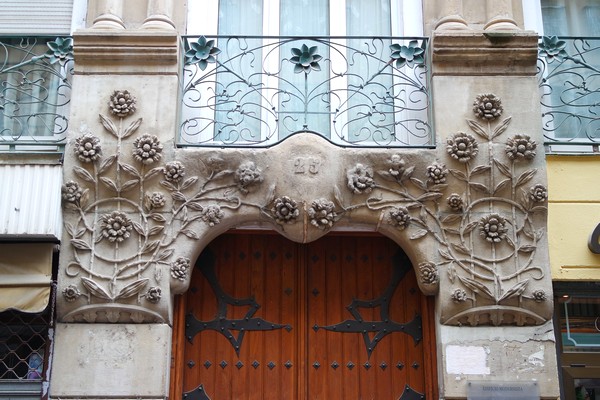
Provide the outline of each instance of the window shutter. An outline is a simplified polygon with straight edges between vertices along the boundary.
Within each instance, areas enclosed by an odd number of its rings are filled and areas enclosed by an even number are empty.
[[[69,35],[71,31],[71,25],[73,9],[73,0],[2,0],[0,3],[0,34],[37,35],[49,34],[56,35]]]

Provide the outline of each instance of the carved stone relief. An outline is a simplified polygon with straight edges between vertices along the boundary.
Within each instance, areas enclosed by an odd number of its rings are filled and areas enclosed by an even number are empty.
[[[297,242],[313,241],[334,229],[363,228],[384,233],[402,246],[413,262],[422,292],[439,297],[442,322],[451,325],[507,324],[528,325],[543,323],[550,318],[551,308],[546,295],[550,289],[545,242],[546,191],[543,174],[527,165],[537,156],[536,143],[525,134],[513,132],[501,101],[493,94],[476,95],[472,117],[466,121],[469,132],[456,132],[435,150],[339,148],[324,139],[307,133],[296,134],[270,149],[168,149],[156,136],[138,132],[144,121],[135,118],[136,102],[134,95],[125,90],[113,91],[106,114],[99,115],[101,134],[84,131],[71,143],[63,195],[66,235],[61,266],[59,316],[63,321],[110,322],[141,322],[168,321],[171,294],[184,292],[189,284],[191,266],[207,243],[228,229],[241,226],[268,227]]]

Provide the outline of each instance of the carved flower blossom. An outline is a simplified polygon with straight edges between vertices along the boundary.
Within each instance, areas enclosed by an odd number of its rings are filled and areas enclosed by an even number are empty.
[[[466,163],[472,159],[477,155],[478,151],[478,144],[474,137],[468,134],[460,132],[447,139],[447,151],[450,156],[456,160],[462,163]]]
[[[419,265],[419,272],[421,280],[424,284],[431,285],[436,284],[439,279],[437,267],[431,263],[426,262]]]
[[[427,167],[427,175],[429,180],[436,184],[441,184],[446,182],[446,178],[448,171],[445,166],[446,165],[442,164],[435,163]]]
[[[507,222],[505,218],[497,214],[492,214],[482,218],[479,223],[480,225],[480,234],[488,241],[492,243],[498,243],[504,239],[508,230],[507,226]]]
[[[530,194],[529,192],[530,199],[534,202],[538,203],[546,201],[548,196],[547,194],[547,190],[545,186],[540,184],[537,184],[530,188]]]
[[[333,202],[322,198],[313,201],[310,207],[307,212],[310,219],[311,224],[316,227],[320,229],[326,229],[332,227],[337,215],[334,210],[335,206]]]
[[[248,193],[247,187],[252,186],[250,185],[261,183],[263,180],[260,169],[255,166],[254,162],[249,161],[241,164],[238,168],[235,173],[235,180],[241,192]]]
[[[409,224],[411,218],[408,209],[404,207],[393,207],[389,212],[390,217],[392,225],[396,227],[400,230],[404,230]]]
[[[547,62],[551,63],[555,60],[560,62],[567,58],[568,55],[565,49],[566,47],[566,42],[561,40],[556,36],[547,36],[542,38],[542,41],[538,44],[539,54],[540,57],[545,57]]]
[[[173,262],[171,266],[170,271],[172,278],[182,281],[182,282],[186,280],[188,271],[190,267],[190,259],[183,257],[179,257]]]
[[[464,203],[462,198],[460,195],[453,193],[447,199],[447,203],[450,208],[455,211],[461,211],[463,208]]]
[[[274,204],[271,211],[277,222],[281,224],[286,223],[290,224],[296,222],[296,219],[299,215],[299,211],[296,201],[286,196],[285,196],[275,199]]]
[[[544,290],[538,289],[533,292],[533,299],[537,302],[542,302],[547,300],[547,296]]]
[[[162,292],[160,287],[152,287],[150,288],[149,288],[145,295],[146,298],[149,302],[154,303],[158,303],[160,300],[162,296]]]
[[[75,140],[75,144],[74,151],[77,155],[78,159],[82,162],[86,163],[90,163],[94,162],[99,159],[101,155],[101,151],[100,140],[99,138],[90,134],[85,134]]]
[[[80,295],[81,297],[81,293],[79,290],[76,286],[71,284],[63,289],[62,294],[63,292],[63,296],[67,302],[72,302],[76,300]]]
[[[160,160],[162,156],[161,154],[163,146],[158,139],[157,136],[145,134],[136,139],[133,144],[134,146],[133,155],[136,160],[144,164],[151,164]]]
[[[199,41],[190,44],[190,49],[185,54],[186,64],[198,64],[198,66],[201,70],[205,70],[209,63],[216,63],[216,56],[222,51],[215,46],[215,40],[207,40],[203,35],[197,40]]]
[[[475,114],[478,118],[483,119],[488,121],[492,121],[499,117],[502,113],[503,109],[500,98],[499,98],[493,94],[482,94],[477,96],[473,104],[473,110]]]
[[[224,216],[223,212],[218,205],[208,205],[202,212],[202,220],[207,223],[211,227],[212,227],[220,223],[220,221]]]
[[[111,242],[121,242],[130,237],[130,232],[133,228],[131,220],[122,212],[119,211],[115,211],[110,214],[105,214],[100,217],[101,227],[101,233],[104,238],[107,238]]]
[[[291,51],[294,56],[290,58],[290,62],[294,64],[294,72],[297,73],[305,72],[307,75],[311,70],[320,71],[321,69],[318,63],[323,57],[316,53],[317,49],[317,46],[313,46],[309,48],[306,44],[303,44],[300,49],[296,48],[292,48]]]
[[[347,171],[347,186],[354,194],[370,193],[375,186],[375,182],[373,179],[373,173],[372,169],[363,165],[359,163],[352,168]]]
[[[185,175],[185,167],[181,163],[177,161],[173,161],[166,164],[163,170],[163,173],[166,180],[170,182],[178,182],[182,180]]]
[[[451,296],[452,300],[457,303],[466,301],[467,299],[467,294],[465,290],[463,289],[457,288],[452,292]]]
[[[152,209],[157,209],[161,208],[165,205],[166,201],[166,200],[163,194],[159,192],[154,192],[151,194],[147,194],[146,197],[146,204],[147,208]]]
[[[136,111],[136,98],[129,93],[129,91],[125,90],[120,91],[116,89],[111,96],[108,104],[110,112],[118,117],[122,118],[132,114]]]
[[[529,160],[533,159],[536,155],[535,150],[537,146],[536,142],[532,140],[529,136],[525,135],[515,135],[507,140],[505,151],[508,157],[512,160],[516,161],[525,160]]]
[[[69,181],[63,185],[61,191],[63,200],[68,203],[79,204],[82,194],[83,196],[83,191],[77,182]]]

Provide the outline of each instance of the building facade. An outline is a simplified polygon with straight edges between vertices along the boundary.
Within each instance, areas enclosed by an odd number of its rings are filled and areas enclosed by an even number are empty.
[[[52,2],[42,13],[33,1],[0,4],[0,29],[4,33],[0,105],[1,325],[0,395],[8,398],[95,399],[232,399],[491,398],[493,392],[511,398],[575,399],[584,394],[595,396],[596,293],[598,240],[593,215],[599,198],[589,176],[595,165],[596,32],[583,30],[598,14],[598,2],[419,0],[258,1],[78,0]]]

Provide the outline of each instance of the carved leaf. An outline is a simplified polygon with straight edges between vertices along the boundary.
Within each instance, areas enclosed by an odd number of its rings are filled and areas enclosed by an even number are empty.
[[[70,241],[73,246],[79,250],[90,251],[92,250],[88,243],[80,239],[71,239]]]
[[[158,283],[161,281],[163,273],[162,270],[159,265],[156,265],[155,267],[154,278],[157,283]]]
[[[83,209],[87,204],[89,199],[89,189],[84,189],[86,190],[83,190],[80,200],[80,205]]]
[[[133,180],[130,180],[124,183],[121,187],[121,191],[124,192],[129,190],[136,186],[139,182],[138,178]]]
[[[418,187],[423,190],[427,190],[427,188],[424,182],[416,178],[412,177],[411,176],[410,180],[412,183]]]
[[[479,224],[479,222],[477,221],[473,221],[466,225],[464,229],[463,230],[464,234],[469,233],[475,229]]]
[[[458,214],[452,214],[441,218],[441,222],[444,223],[452,223],[457,221],[461,219],[462,217],[462,215]]]
[[[117,158],[116,155],[111,155],[102,161],[98,169],[98,174],[101,174],[114,163]]]
[[[461,253],[468,255],[470,255],[470,250],[463,245],[459,243],[452,243],[451,245],[453,249]]]
[[[420,229],[422,230],[419,230],[410,236],[410,239],[413,240],[418,239],[427,235],[428,231],[424,229]]]
[[[376,173],[381,177],[387,181],[394,182],[396,182],[396,178],[389,173],[388,171],[381,170]]]
[[[486,194],[490,194],[490,192],[487,186],[483,184],[476,182],[469,182],[470,187],[478,191],[482,192]]]
[[[442,230],[447,233],[459,235],[460,233],[457,229],[449,228],[445,228]]]
[[[448,186],[448,184],[434,184],[436,185],[432,185],[430,188],[431,191],[444,191]]]
[[[188,200],[187,199],[184,194],[179,191],[176,191],[171,194],[173,200],[178,201],[184,202]]]
[[[100,181],[106,186],[113,191],[117,193],[119,191],[115,183],[115,182],[108,178],[104,177],[100,177]]]
[[[422,201],[423,202],[437,199],[441,197],[442,197],[442,193],[436,192],[430,192],[422,195],[417,198],[418,201]]]
[[[135,221],[132,221],[132,224],[134,229],[138,234],[142,236],[146,236],[146,234],[141,224]]]
[[[72,224],[67,222],[67,223],[64,224],[66,232],[67,232],[69,236],[74,237],[75,237],[74,232],[74,228]]]
[[[417,202],[413,202],[406,205],[406,207],[407,209],[412,210],[410,209],[421,208],[422,206],[422,204]]]
[[[187,189],[187,188],[191,186],[197,182],[199,178],[197,176],[194,176],[190,177],[185,180],[184,181],[181,186],[181,190]]]
[[[536,206],[530,209],[531,212],[545,212],[547,211],[547,207],[543,206]]]
[[[534,245],[523,245],[517,250],[520,252],[526,253],[530,253],[535,251],[537,247]]]
[[[507,178],[498,183],[494,189],[494,191],[493,193],[495,194],[501,190],[505,187],[510,183],[510,179]]]
[[[339,205],[343,208],[343,197],[339,188],[337,185],[334,185],[333,189],[334,193],[334,197],[338,204]]]
[[[115,300],[119,299],[128,298],[140,292],[148,282],[150,280],[147,278],[142,278],[127,285],[122,288],[119,292],[115,298]]]
[[[450,263],[450,264],[447,269],[448,276],[451,283],[454,283],[455,280],[457,275],[456,274],[456,268],[453,263]]]
[[[492,136],[492,138],[494,138],[500,135],[505,132],[509,125],[512,117],[508,117],[499,123],[494,129]]]
[[[191,239],[197,240],[200,238],[198,234],[194,231],[186,229],[184,230],[182,230],[181,233]]]
[[[536,237],[538,241],[539,240],[543,238],[545,234],[545,232],[543,228],[539,229],[536,233]]]
[[[90,279],[83,277],[81,278],[83,286],[94,296],[100,298],[108,300],[112,300],[111,296],[106,292],[106,290],[99,286],[97,283]]]
[[[233,174],[235,172],[231,170],[224,170],[222,171],[221,171],[212,176],[212,179],[221,179],[228,176]]]
[[[498,300],[498,302],[508,299],[512,297],[521,295],[524,291],[525,290],[528,283],[529,283],[529,279],[523,281],[518,283],[504,293]]]
[[[440,249],[438,249],[439,254],[444,258],[449,260],[453,260],[454,259],[447,251]]]
[[[99,115],[102,124],[107,131],[108,131],[116,137],[118,137],[117,129],[113,122],[102,114]]]
[[[167,259],[174,253],[174,249],[164,249],[166,250],[162,250],[156,257],[157,260],[159,261],[163,261]]]
[[[510,178],[512,178],[512,175],[509,167],[505,164],[498,160],[494,158],[494,163],[501,173],[506,176]]]
[[[73,172],[80,178],[88,182],[95,183],[96,181],[95,179],[88,171],[81,167],[77,166],[73,167]]]
[[[166,220],[162,214],[157,213],[153,213],[149,215],[150,218],[157,222],[166,222]]]
[[[488,165],[478,165],[480,166],[476,166],[471,172],[471,175],[475,175],[480,174],[488,171],[492,168]]]
[[[484,129],[479,123],[474,120],[467,119],[467,122],[470,128],[478,135],[487,140],[489,140],[489,137],[487,133]]]
[[[142,118],[138,118],[138,119],[130,124],[124,131],[122,137],[123,139],[128,137],[132,134],[138,129],[141,124],[142,120]]]
[[[516,185],[517,186],[521,185],[529,181],[533,178],[537,171],[537,169],[531,169],[522,173],[517,180]]]
[[[407,168],[406,169],[404,172],[403,177],[407,177],[408,178],[412,177],[412,175],[415,169],[415,166],[411,166]]]
[[[466,182],[468,180],[466,174],[461,171],[454,169],[449,169],[449,171],[452,175],[458,179]]]
[[[79,238],[83,236],[85,234],[86,230],[86,228],[82,228],[80,229],[76,232],[74,236],[75,238]]]
[[[153,226],[149,231],[148,236],[150,236],[158,234],[164,229],[164,226]]]
[[[495,301],[495,298],[488,287],[484,284],[478,281],[465,277],[458,276],[459,280],[468,288],[477,294],[481,294]]]
[[[269,187],[265,201],[266,206],[267,205],[271,203],[274,200],[275,196],[275,190],[276,186],[274,183],[269,186]]]
[[[143,179],[145,180],[149,179],[154,176],[163,171],[163,168],[161,167],[157,167],[153,168],[144,175]]]
[[[136,178],[141,178],[141,176],[137,169],[131,165],[129,164],[123,163],[119,163],[119,167],[123,169],[125,171],[133,176],[138,177]]]
[[[191,201],[188,204],[187,202],[187,206],[193,210],[198,211],[202,211],[203,209],[202,205],[199,202]]]
[[[159,184],[164,187],[171,191],[176,191],[177,189],[173,184],[167,181],[163,180],[164,181],[160,181]]]
[[[145,253],[150,252],[156,249],[158,246],[160,242],[159,240],[155,241],[147,242],[140,251],[140,253],[144,254]]]

